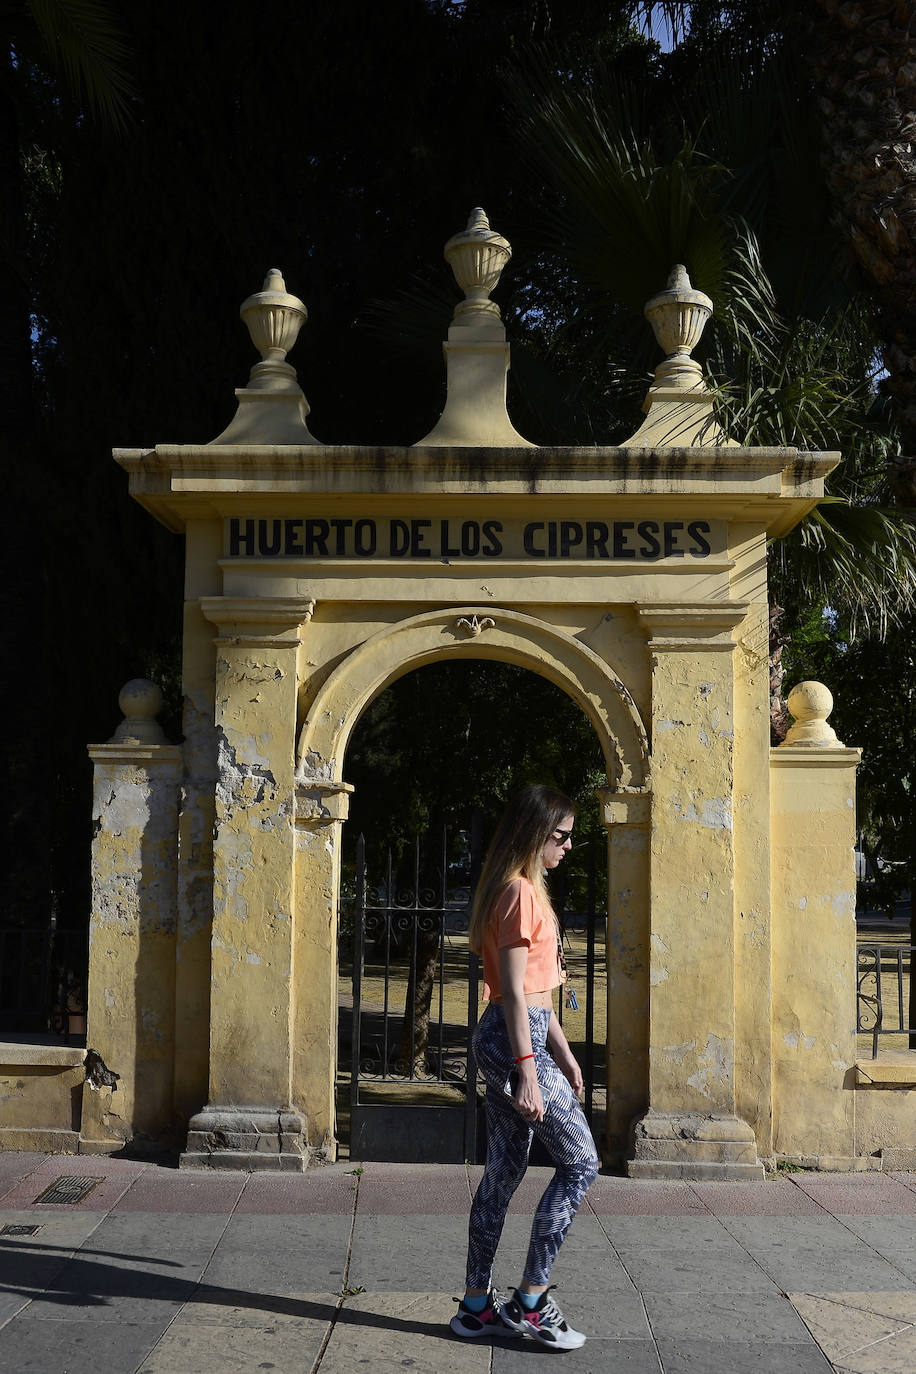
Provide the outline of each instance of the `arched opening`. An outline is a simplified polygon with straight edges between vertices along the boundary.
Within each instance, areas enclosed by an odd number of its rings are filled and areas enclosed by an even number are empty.
[[[415,667],[393,680],[364,708],[348,739],[342,776],[354,789],[343,837],[339,940],[338,1139],[345,1148],[352,1134],[360,1158],[469,1158],[468,1119],[476,1109],[476,1091],[467,1087],[467,1038],[482,1006],[476,968],[467,945],[467,914],[479,860],[505,801],[527,782],[546,782],[571,796],[578,806],[575,848],[554,878],[552,894],[561,922],[570,978],[558,1009],[572,1046],[588,1069],[589,1105],[598,1119],[603,1115],[607,1010],[605,845],[596,789],[607,786],[605,754],[592,723],[571,696],[544,675],[489,657],[461,657]]]

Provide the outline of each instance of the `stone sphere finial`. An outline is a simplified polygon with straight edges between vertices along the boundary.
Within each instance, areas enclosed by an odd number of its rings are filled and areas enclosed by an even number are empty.
[[[809,680],[797,684],[789,694],[787,702],[788,709],[795,722],[786,735],[784,745],[829,748],[843,748],[834,730],[826,721],[834,706],[833,696],[826,686],[818,682]]]
[[[454,313],[454,324],[463,325],[498,324],[501,319],[499,307],[488,299],[511,255],[511,247],[507,240],[490,228],[488,217],[482,207],[475,207],[470,214],[466,229],[448,240],[444,248],[444,256],[451,266],[458,285],[465,292],[465,300],[458,304]]]
[[[275,387],[278,376],[295,378],[295,370],[285,362],[287,353],[293,348],[301,328],[307,319],[307,310],[303,301],[287,292],[281,269],[273,268],[268,271],[261,291],[250,296],[240,306],[240,315],[248,329],[254,346],[261,355],[261,361],[252,368],[249,386],[271,388],[265,385],[272,381]]]
[[[118,703],[124,717],[111,739],[111,743],[167,744],[166,736],[156,718],[162,708],[163,698],[160,687],[150,680],[137,678],[127,682],[119,694]]]
[[[671,386],[684,387],[695,386],[702,378],[701,366],[689,356],[699,341],[706,323],[713,311],[713,303],[709,297],[693,288],[684,264],[676,264],[672,270],[665,290],[650,299],[643,310],[667,359],[656,369],[656,382]]]

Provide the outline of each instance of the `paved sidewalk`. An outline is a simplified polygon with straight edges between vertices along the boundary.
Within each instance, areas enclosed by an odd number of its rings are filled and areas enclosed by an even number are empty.
[[[298,1176],[180,1173],[173,1169],[106,1158],[0,1154],[0,1225],[39,1226],[35,1235],[0,1233],[0,1374],[311,1374],[402,1374],[514,1374],[551,1355],[529,1340],[462,1342],[446,1327],[462,1285],[468,1204],[479,1168],[345,1163]],[[644,1183],[601,1175],[591,1191],[553,1270],[561,1305],[590,1338],[583,1349],[560,1356],[567,1371],[640,1374],[909,1374],[916,1372],[916,1174],[797,1175],[758,1184]],[[531,1212],[549,1171],[532,1168],[513,1203],[497,1262],[497,1282],[506,1288],[520,1277]],[[62,1175],[102,1179],[76,1204],[38,1204],[35,1199]]]

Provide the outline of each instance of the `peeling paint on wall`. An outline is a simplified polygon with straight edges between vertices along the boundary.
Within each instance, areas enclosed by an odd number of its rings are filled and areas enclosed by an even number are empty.
[[[698,1065],[697,1071],[686,1079],[687,1083],[712,1100],[720,1100],[723,1094],[723,1089],[733,1083],[734,1069],[734,1055],[732,1042],[712,1034],[708,1034],[705,1048],[697,1055]]]

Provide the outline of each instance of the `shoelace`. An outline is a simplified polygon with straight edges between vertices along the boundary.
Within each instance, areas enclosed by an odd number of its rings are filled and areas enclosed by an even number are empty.
[[[559,1324],[565,1320],[561,1311],[552,1297],[548,1296],[544,1305],[539,1314],[541,1320],[553,1321]]]

